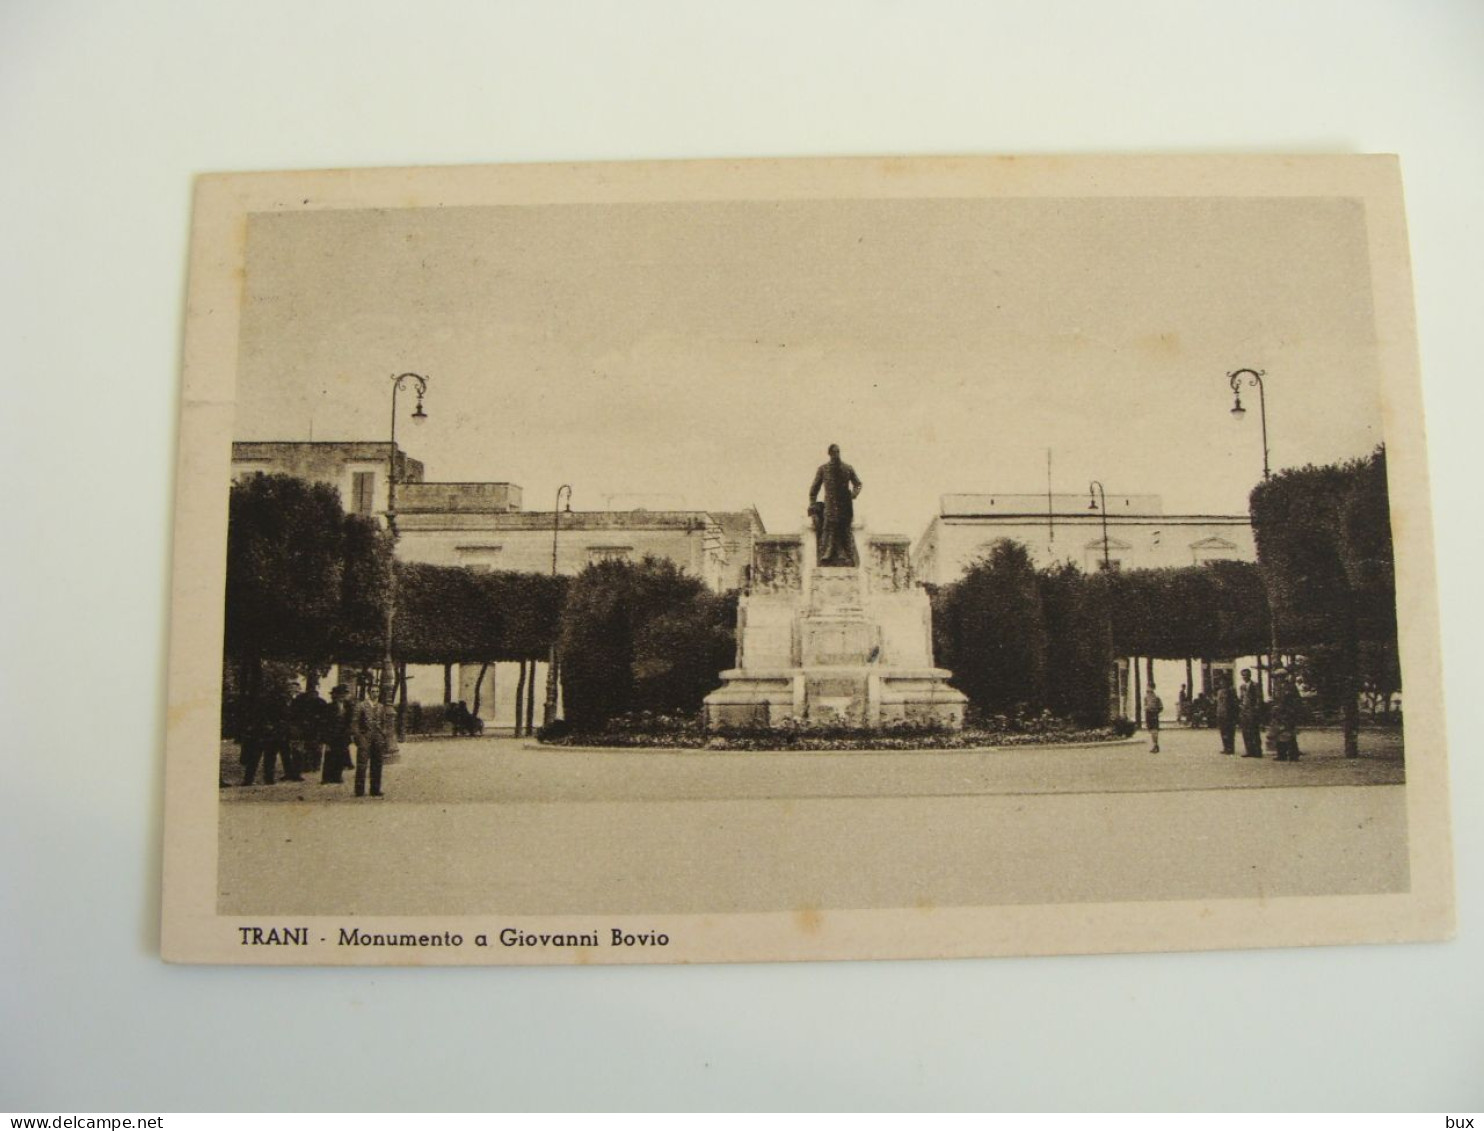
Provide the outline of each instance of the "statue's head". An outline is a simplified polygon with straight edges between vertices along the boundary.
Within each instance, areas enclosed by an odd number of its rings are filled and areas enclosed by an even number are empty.
[[[831,459],[838,459],[840,456],[840,449],[838,445],[832,443],[828,449],[828,454]]]

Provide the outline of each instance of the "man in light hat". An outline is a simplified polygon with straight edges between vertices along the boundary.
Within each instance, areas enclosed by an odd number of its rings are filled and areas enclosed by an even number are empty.
[[[1290,679],[1288,670],[1280,665],[1274,669],[1272,675],[1272,701],[1268,737],[1268,741],[1277,761],[1297,761],[1299,757],[1297,738],[1298,709],[1297,692]]]
[[[350,723],[351,736],[356,745],[355,780],[354,792],[357,797],[366,796],[367,772],[369,768],[370,797],[383,797],[382,784],[383,764],[388,752],[389,710],[378,703],[368,700],[353,702]]]

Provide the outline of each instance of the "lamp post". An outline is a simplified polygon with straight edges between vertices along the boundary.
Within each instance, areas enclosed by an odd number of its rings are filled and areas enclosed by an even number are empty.
[[[1259,394],[1260,415],[1262,430],[1263,458],[1263,479],[1270,478],[1269,455],[1265,405],[1265,391],[1262,379],[1265,371],[1258,371],[1248,368],[1243,368],[1228,374],[1229,383],[1234,395],[1234,402],[1230,413],[1239,421],[1244,418],[1246,411],[1241,402],[1240,388],[1246,376],[1248,386],[1255,386]]]
[[[1100,481],[1094,480],[1089,483],[1090,502],[1089,509],[1100,511],[1102,535],[1102,569],[1105,574],[1110,573],[1109,540],[1107,522],[1106,497],[1103,485]],[[1121,710],[1120,682],[1118,665],[1114,664],[1109,672],[1108,700],[1111,714],[1118,715]]]
[[[1106,499],[1104,488],[1100,481],[1093,480],[1089,485],[1090,501],[1089,509],[1101,511],[1102,543],[1102,568],[1105,572],[1110,569],[1109,542],[1107,522]]]
[[[1243,419],[1246,411],[1241,402],[1240,391],[1245,376],[1247,385],[1256,387],[1259,394],[1260,417],[1262,428],[1263,460],[1263,480],[1270,479],[1269,453],[1266,421],[1264,371],[1242,368],[1228,374],[1229,383],[1234,395],[1234,402],[1231,411],[1232,416],[1239,421]],[[1272,691],[1272,672],[1276,665],[1279,654],[1276,616],[1272,616],[1270,625],[1271,635],[1268,659],[1269,695]],[[1262,672],[1261,657],[1258,657],[1259,685]]]
[[[555,720],[556,715],[558,687],[557,682],[557,645],[554,637],[550,646],[543,717],[544,725],[550,727]],[[568,484],[564,484],[557,490],[553,511],[553,534],[551,576],[555,579],[558,569],[558,539],[560,524],[562,498],[565,491],[567,502],[565,507],[568,514],[571,510],[572,487]]]
[[[422,408],[428,382],[427,377],[409,372],[391,376],[392,386],[387,496],[387,521],[394,548],[398,537],[396,521],[397,450],[396,441],[398,392],[409,383],[413,385],[417,399],[412,419],[417,426],[426,421],[427,415]],[[381,674],[380,701],[384,712],[389,711],[394,703],[396,682],[393,655],[393,633],[396,599],[395,553],[393,553],[387,598],[384,639],[384,652]]]

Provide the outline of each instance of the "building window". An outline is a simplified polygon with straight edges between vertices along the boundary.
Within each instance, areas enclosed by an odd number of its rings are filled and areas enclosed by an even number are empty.
[[[373,514],[375,510],[375,487],[376,473],[357,471],[352,474],[352,513],[363,515]]]
[[[1106,568],[1110,571],[1121,570],[1127,555],[1133,549],[1129,544],[1111,536],[1106,543]],[[1085,560],[1085,569],[1089,572],[1095,572],[1104,569],[1105,550],[1104,541],[1100,537],[1087,543],[1084,548]]]
[[[607,561],[628,561],[632,559],[633,548],[629,546],[589,546],[587,552],[589,565]]]
[[[502,551],[501,546],[482,546],[480,547],[458,547],[459,565],[477,573],[489,573],[499,568]]]
[[[247,479],[254,475],[272,473],[272,464],[266,461],[234,461],[232,465],[232,478],[234,482],[239,482]]]
[[[1218,537],[1211,537],[1192,544],[1191,549],[1195,564],[1203,564],[1214,561],[1235,560],[1239,557],[1238,546],[1226,540]]]

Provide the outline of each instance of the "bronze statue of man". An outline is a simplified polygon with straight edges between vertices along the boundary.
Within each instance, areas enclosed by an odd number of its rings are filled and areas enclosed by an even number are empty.
[[[839,445],[831,444],[828,449],[829,460],[819,467],[810,490],[810,514],[814,524],[817,543],[817,565],[822,566],[858,567],[859,561],[852,532],[854,498],[861,492],[862,485],[853,468],[841,461]],[[824,493],[823,503],[816,501],[822,488]]]

